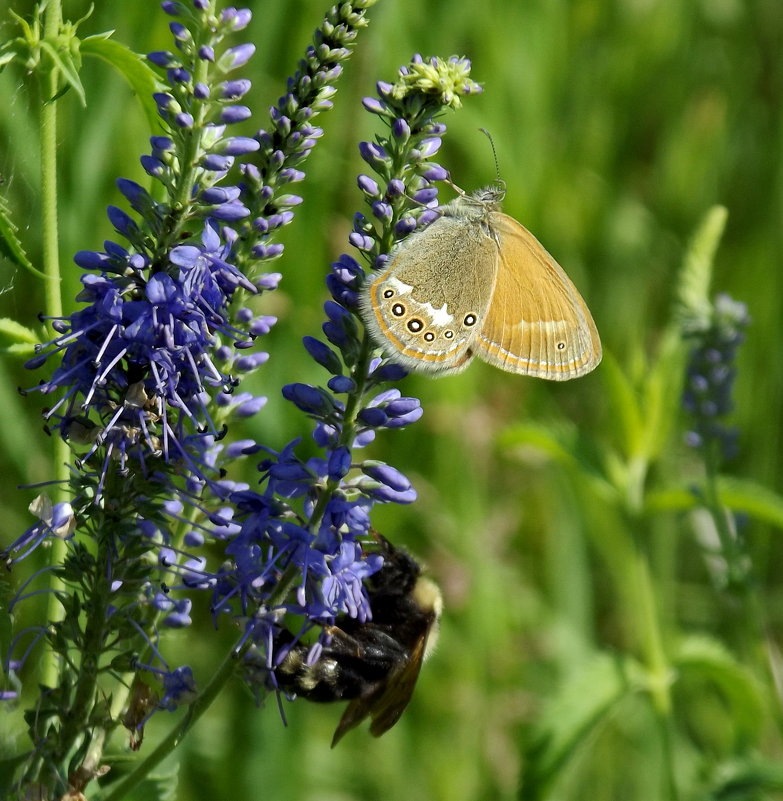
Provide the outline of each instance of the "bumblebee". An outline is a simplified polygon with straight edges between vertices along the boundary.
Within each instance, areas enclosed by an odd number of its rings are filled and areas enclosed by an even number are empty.
[[[381,569],[365,582],[373,618],[363,622],[345,615],[338,616],[333,625],[323,627],[329,638],[314,663],[306,664],[311,645],[299,642],[293,644],[275,672],[277,689],[318,702],[350,700],[333,736],[332,747],[349,731],[369,716],[371,720],[370,731],[375,738],[389,730],[398,720],[411,699],[422,663],[435,645],[442,608],[442,596],[436,584],[421,575],[421,567],[409,554],[395,547],[381,535],[376,534],[384,561]]]

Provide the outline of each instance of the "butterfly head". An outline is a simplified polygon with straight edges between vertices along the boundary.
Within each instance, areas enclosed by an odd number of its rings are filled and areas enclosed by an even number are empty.
[[[506,183],[499,179],[492,184],[478,190],[468,197],[481,205],[493,207],[499,206],[505,197],[506,193]]]

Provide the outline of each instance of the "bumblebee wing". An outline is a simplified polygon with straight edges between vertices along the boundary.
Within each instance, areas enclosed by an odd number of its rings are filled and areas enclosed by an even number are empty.
[[[397,722],[410,701],[419,675],[424,656],[427,637],[426,632],[417,642],[408,661],[389,681],[384,692],[370,712],[372,719],[370,731],[373,736],[378,737],[387,731]]]
[[[385,733],[397,722],[410,701],[419,675],[425,652],[428,632],[424,632],[415,645],[408,660],[397,670],[390,675],[387,680],[380,682],[367,694],[350,702],[347,707],[334,734],[332,744],[333,748],[347,732],[358,725],[369,715],[372,719],[370,731],[373,736],[378,737]]]

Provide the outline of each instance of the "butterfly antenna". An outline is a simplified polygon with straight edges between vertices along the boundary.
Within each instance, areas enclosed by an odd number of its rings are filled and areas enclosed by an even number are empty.
[[[500,173],[498,159],[496,149],[494,143],[493,137],[488,130],[484,128],[478,129],[488,138],[493,154],[493,158],[496,170],[496,179],[498,183],[502,183],[502,179],[500,177]]]

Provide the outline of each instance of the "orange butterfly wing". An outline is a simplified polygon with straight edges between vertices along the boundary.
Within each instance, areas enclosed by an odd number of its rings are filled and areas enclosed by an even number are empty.
[[[591,314],[580,294],[564,271],[531,233],[512,217],[500,212],[492,214],[491,223],[500,243],[500,261],[494,293],[482,328],[472,345],[481,359],[506,371],[562,381],[578,377],[592,371],[601,360],[602,350],[599,336]]]

